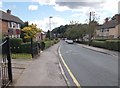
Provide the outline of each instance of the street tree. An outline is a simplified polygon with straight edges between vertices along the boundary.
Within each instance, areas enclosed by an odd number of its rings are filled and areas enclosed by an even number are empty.
[[[42,31],[40,28],[37,28],[37,25],[33,24],[29,25],[28,26],[23,28],[22,31],[23,33],[24,31],[24,38],[27,39],[33,38],[37,35],[36,34]]]

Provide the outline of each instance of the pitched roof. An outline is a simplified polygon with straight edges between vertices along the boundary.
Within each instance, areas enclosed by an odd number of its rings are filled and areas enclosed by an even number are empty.
[[[0,19],[7,21],[11,21],[23,24],[24,23],[21,19],[16,16],[11,15],[0,10]]]
[[[103,24],[104,25],[100,26],[101,29],[114,28],[116,28],[114,27],[118,24],[116,20],[112,20],[108,22]]]
[[[115,18],[107,22],[102,25],[98,26],[99,29],[106,29],[111,28],[115,28],[116,25],[120,24],[120,20]],[[119,15],[120,17],[120,14],[116,14]],[[116,15],[115,14],[115,16],[116,16]]]

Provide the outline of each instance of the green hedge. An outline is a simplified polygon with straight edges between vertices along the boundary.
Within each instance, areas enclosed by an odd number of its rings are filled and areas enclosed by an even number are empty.
[[[23,43],[19,45],[13,46],[11,46],[11,52],[14,53],[31,53],[31,42],[26,42],[28,43]],[[36,47],[38,43],[37,42],[33,42],[33,47]]]
[[[25,43],[21,44],[20,49],[19,48],[20,53],[31,53],[31,43],[29,42],[27,43]]]
[[[11,52],[14,52],[19,53],[20,46],[22,43],[23,42],[21,38],[11,38],[10,40],[10,44]]]
[[[107,49],[118,51],[120,51],[120,40],[108,40],[106,41]]]
[[[103,48],[107,48],[106,42],[104,41],[92,41],[91,45],[96,47]]]
[[[116,51],[120,51],[120,40],[108,40],[104,41],[93,41],[91,45],[96,47],[103,48]]]

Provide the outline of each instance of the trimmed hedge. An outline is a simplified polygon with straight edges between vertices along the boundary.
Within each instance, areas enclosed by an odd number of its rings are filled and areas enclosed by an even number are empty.
[[[91,45],[96,47],[103,48],[107,48],[106,42],[104,41],[92,41]]]
[[[120,40],[108,40],[106,41],[107,49],[118,51],[120,51]]]
[[[91,45],[97,47],[107,49],[116,51],[120,51],[120,40],[108,40],[104,41],[93,41]]]
[[[31,53],[31,43],[29,42],[27,43],[25,43],[21,44],[19,51],[19,53]]]
[[[10,44],[11,52],[14,52],[19,53],[20,46],[23,42],[21,38],[11,38],[10,40]]]

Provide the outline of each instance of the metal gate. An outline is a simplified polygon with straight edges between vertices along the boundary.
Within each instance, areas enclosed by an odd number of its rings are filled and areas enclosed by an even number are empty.
[[[12,71],[11,62],[10,49],[9,38],[7,38],[2,42],[4,43],[0,44],[0,87],[2,88],[6,88],[12,81]]]

